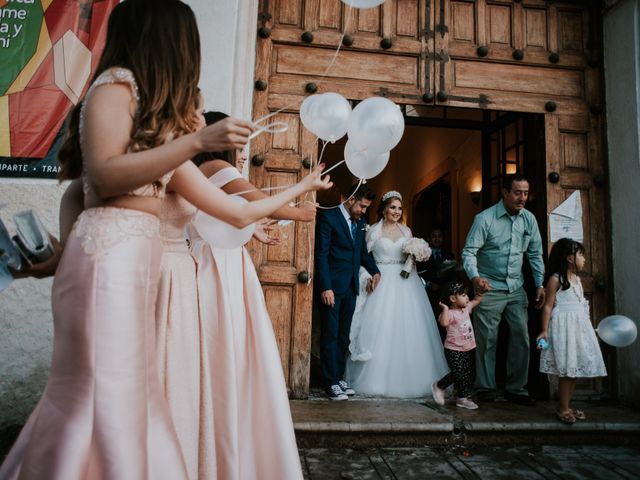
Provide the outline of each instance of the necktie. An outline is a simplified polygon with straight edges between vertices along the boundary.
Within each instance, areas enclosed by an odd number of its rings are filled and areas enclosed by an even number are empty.
[[[440,263],[441,259],[440,249],[434,249],[433,253],[434,259],[434,260],[437,264]]]
[[[350,219],[350,228],[353,241],[355,239],[357,224],[356,220],[352,217]]]

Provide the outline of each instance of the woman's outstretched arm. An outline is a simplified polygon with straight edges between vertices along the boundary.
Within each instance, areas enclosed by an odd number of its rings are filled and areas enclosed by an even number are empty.
[[[169,186],[192,204],[206,213],[234,226],[240,228],[244,227],[262,218],[272,215],[274,211],[306,192],[330,188],[332,184],[328,175],[322,178],[323,164],[317,167],[299,183],[275,195],[241,205],[231,199],[224,191],[210,183],[201,171],[192,162],[186,162],[175,171]]]
[[[314,221],[316,214],[316,205],[310,202],[306,202],[300,207],[294,207],[287,205],[281,207],[270,215],[270,218],[303,221]],[[254,185],[244,178],[237,178],[221,188],[226,192],[230,194],[235,194],[239,192],[246,192],[241,196],[250,201],[260,200],[268,197],[269,195],[257,189]],[[227,162],[223,160],[213,160],[200,165],[200,169],[204,174],[208,178],[224,168],[235,168]]]

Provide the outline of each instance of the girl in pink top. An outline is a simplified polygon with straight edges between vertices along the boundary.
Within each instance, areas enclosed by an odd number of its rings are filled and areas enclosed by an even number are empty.
[[[472,309],[476,307],[482,299],[482,294],[476,294],[474,300],[470,301],[467,292],[467,288],[461,282],[451,282],[445,288],[443,298],[439,305],[443,309],[438,319],[439,324],[447,329],[447,334],[444,345],[444,352],[451,372],[432,385],[432,391],[435,402],[440,405],[445,405],[445,391],[448,386],[453,384],[456,391],[456,407],[474,410],[479,406],[470,399],[470,392],[474,379],[473,361],[476,344],[470,316]]]

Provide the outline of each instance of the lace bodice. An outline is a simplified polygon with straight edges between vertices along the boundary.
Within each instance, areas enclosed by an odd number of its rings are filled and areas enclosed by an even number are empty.
[[[81,106],[79,125],[78,129],[79,133],[81,149],[84,143],[83,135],[84,125],[84,110],[87,102],[91,94],[97,87],[108,84],[120,83],[129,85],[137,105],[139,101],[138,87],[132,72],[124,68],[111,68],[101,73],[96,79],[90,87]],[[173,170],[162,177],[155,183],[148,184],[127,193],[132,196],[164,198],[166,186],[170,180],[173,172]],[[83,166],[82,177],[83,191],[85,195],[92,193],[93,189],[84,164],[84,154],[83,157]]]
[[[181,248],[186,248],[186,244],[184,230],[195,214],[197,210],[195,206],[186,201],[183,197],[175,193],[168,193],[163,199],[159,217],[160,219],[160,236],[166,248],[173,246]]]
[[[406,256],[402,251],[404,244],[408,238],[402,236],[395,241],[387,237],[382,236],[373,244],[372,254],[377,265],[394,264],[404,263]]]
[[[133,237],[145,237],[149,239],[157,238],[159,230],[159,221],[157,217],[149,213],[128,209],[112,207],[97,207],[87,209],[80,214],[74,226],[75,232],[81,240],[83,249],[86,254],[96,257],[101,257],[107,254],[111,248]]]
[[[584,311],[589,312],[589,304],[587,299],[585,298],[582,284],[579,277],[578,277],[575,282],[570,282],[570,287],[566,290],[559,289],[556,293],[554,308],[554,311],[558,312],[577,311]]]

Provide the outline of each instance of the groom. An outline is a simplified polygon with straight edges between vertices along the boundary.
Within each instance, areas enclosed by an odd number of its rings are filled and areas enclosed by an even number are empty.
[[[318,218],[316,249],[317,273],[317,285],[321,294],[321,360],[324,385],[330,400],[345,400],[355,393],[344,379],[349,343],[349,337],[352,318],[359,289],[359,270],[362,265],[372,276],[367,289],[372,292],[379,282],[380,273],[372,257],[366,249],[365,238],[365,222],[362,218],[376,194],[364,184],[359,186],[355,184],[345,196],[348,200],[338,208],[323,211]]]

